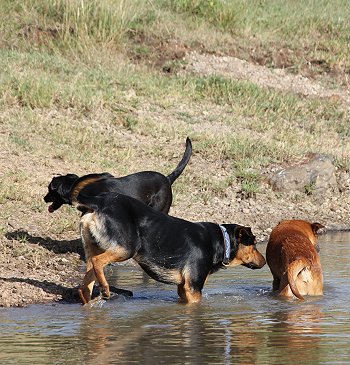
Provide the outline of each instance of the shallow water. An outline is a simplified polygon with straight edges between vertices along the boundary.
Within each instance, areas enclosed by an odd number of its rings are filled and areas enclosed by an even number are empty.
[[[108,302],[100,301],[92,307],[83,307],[77,304],[35,305],[25,308],[0,308],[0,364],[128,364],[132,363],[155,364],[350,364],[350,233],[338,233],[324,235],[320,240],[321,256],[325,280],[325,292],[323,297],[308,298],[304,301],[278,299],[269,295],[272,280],[268,267],[255,271],[242,267],[222,270],[212,275],[204,288],[204,297],[201,304],[188,306],[177,304],[176,286],[170,286],[146,279],[139,269],[127,266],[109,269],[110,284],[132,290],[134,294],[133,298],[118,297]],[[265,246],[261,245],[259,249],[265,254]]]

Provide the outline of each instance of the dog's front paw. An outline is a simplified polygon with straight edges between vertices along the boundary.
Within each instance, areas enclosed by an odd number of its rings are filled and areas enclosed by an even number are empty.
[[[100,288],[101,298],[105,300],[109,300],[110,298],[110,292],[109,287],[102,287]]]

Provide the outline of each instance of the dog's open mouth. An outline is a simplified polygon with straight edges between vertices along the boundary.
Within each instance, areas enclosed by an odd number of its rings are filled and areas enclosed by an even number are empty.
[[[51,213],[55,212],[55,211],[61,207],[62,203],[63,202],[57,199],[56,198],[53,202],[51,199],[51,202],[49,201],[46,202],[49,203],[49,202],[52,203],[48,206],[48,212]]]

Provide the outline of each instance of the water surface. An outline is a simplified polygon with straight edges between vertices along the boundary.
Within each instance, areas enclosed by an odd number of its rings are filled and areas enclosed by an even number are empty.
[[[179,305],[175,287],[146,279],[141,270],[128,266],[107,268],[111,284],[134,291],[134,298],[119,297],[107,302],[100,302],[91,308],[75,304],[35,305],[25,308],[0,308],[0,364],[129,364],[133,363],[152,364],[350,364],[350,233],[339,233],[326,235],[320,238],[321,256],[325,280],[325,296],[308,298],[304,301],[280,299],[269,295],[272,279],[268,267],[255,271],[242,267],[222,270],[212,275],[204,288],[204,296],[201,305]],[[264,253],[266,246],[262,244],[259,249]]]

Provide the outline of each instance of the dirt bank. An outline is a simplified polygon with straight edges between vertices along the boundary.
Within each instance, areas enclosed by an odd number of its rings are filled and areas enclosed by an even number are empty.
[[[0,264],[2,268],[0,278],[0,306],[24,306],[35,303],[51,303],[59,301],[74,303],[79,302],[76,290],[82,280],[84,268],[84,254],[78,232],[79,212],[75,212],[72,207],[65,207],[52,214],[47,212],[45,203],[41,201],[46,188],[42,186],[38,192],[38,203],[44,208],[35,215],[23,206],[15,217],[9,217],[6,223],[7,228],[3,238],[0,242]],[[259,242],[266,240],[272,228],[279,220],[287,218],[299,218],[317,221],[327,225],[329,229],[349,229],[350,192],[329,192],[317,197],[293,193],[276,195],[266,183],[255,196],[249,198],[242,196],[238,185],[233,185],[227,189],[224,196],[209,195],[206,200],[199,199],[189,202],[184,195],[177,193],[170,214],[195,221],[213,221],[219,223],[239,223],[251,226]],[[194,169],[195,175],[205,163],[199,156],[193,156],[190,164],[184,174],[189,174]],[[70,220],[60,234],[52,233],[51,225]],[[202,196],[206,192],[195,189],[189,185],[190,194]]]

